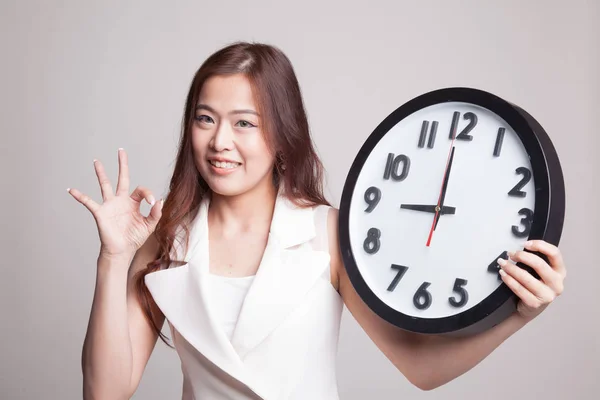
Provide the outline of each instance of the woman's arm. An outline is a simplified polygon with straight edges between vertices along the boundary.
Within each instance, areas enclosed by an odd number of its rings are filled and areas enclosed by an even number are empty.
[[[136,390],[145,367],[158,338],[145,317],[135,291],[133,276],[153,260],[158,248],[158,244],[152,235],[138,251],[129,267],[130,257],[110,258],[100,255],[98,259],[96,287],[87,331],[82,351],[83,399],[129,399]],[[155,314],[160,316],[156,322],[161,327],[165,318],[153,303]]]
[[[468,337],[450,337],[418,334],[400,329],[384,320],[370,310],[355,291],[344,268],[338,240],[337,225],[337,210],[331,210],[329,217],[330,248],[332,268],[336,270],[338,278],[337,286],[347,308],[375,344],[407,379],[422,390],[430,390],[440,386],[463,374],[475,366],[508,338],[536,316],[557,296],[562,292],[562,281],[566,275],[560,252],[554,247],[546,243],[535,242],[536,249],[549,255],[553,268],[531,253],[520,252],[512,257],[515,261],[525,262],[533,267],[548,284],[542,283],[525,271],[511,263],[504,263],[502,279],[521,299],[517,311],[503,322],[480,334]]]
[[[510,336],[526,324],[526,320],[516,313],[494,327],[476,336],[457,338],[417,334],[399,329],[381,318],[368,308],[355,291],[343,267],[340,271],[339,290],[346,306],[353,316],[376,345],[406,378],[413,384],[423,390],[430,390],[440,386],[460,376],[475,366]]]
[[[425,337],[420,344],[417,360],[419,379],[422,383],[422,390],[430,390],[445,384],[460,376],[474,367],[508,338],[525,325],[529,321],[515,312],[504,321],[492,328],[475,336],[460,338],[452,338],[440,336]]]

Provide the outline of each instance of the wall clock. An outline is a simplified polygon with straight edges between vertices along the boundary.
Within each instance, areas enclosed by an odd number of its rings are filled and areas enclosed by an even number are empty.
[[[522,249],[527,239],[542,239],[558,246],[563,226],[565,203],[565,191],[561,166],[553,144],[540,124],[525,110],[491,93],[472,88],[445,88],[422,94],[399,107],[380,123],[363,144],[350,168],[342,193],[339,217],[340,245],[345,266],[353,286],[366,304],[382,318],[401,328],[419,333],[461,335],[477,333],[490,328],[509,316],[515,309],[517,298],[499,277],[497,258],[507,258],[506,252]],[[529,267],[518,265],[538,277]]]

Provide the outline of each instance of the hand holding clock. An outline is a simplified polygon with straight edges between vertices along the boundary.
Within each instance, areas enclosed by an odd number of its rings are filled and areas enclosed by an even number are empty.
[[[520,300],[517,306],[517,312],[527,320],[531,320],[541,313],[555,298],[562,294],[564,287],[564,280],[566,276],[566,267],[560,249],[544,240],[533,240],[525,243],[525,250],[537,251],[546,256],[549,263],[539,256],[531,252],[526,251],[508,252],[510,259],[514,263],[500,258],[498,262],[500,266],[500,275],[503,281],[517,296]],[[517,266],[515,262],[520,262],[532,268],[540,276],[539,280],[525,270]]]

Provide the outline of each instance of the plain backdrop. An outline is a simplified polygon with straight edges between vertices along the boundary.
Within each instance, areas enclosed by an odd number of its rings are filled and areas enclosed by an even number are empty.
[[[569,270],[564,293],[540,316],[508,340],[470,372],[431,392],[422,392],[411,385],[378,350],[346,310],[343,315],[338,372],[341,399],[565,399],[597,399],[600,394],[599,284],[600,268],[597,258],[600,184],[599,177],[600,35],[599,1],[329,1],[325,0],[281,1],[2,1],[0,7],[0,119],[2,172],[0,309],[2,318],[0,349],[0,399],[81,399],[81,350],[93,295],[99,240],[92,215],[65,191],[72,186],[102,201],[91,160],[99,157],[116,186],[118,146],[129,153],[132,189],[140,183],[151,188],[158,198],[165,194],[173,165],[185,98],[194,72],[210,53],[235,40],[261,41],[278,46],[291,58],[302,88],[314,140],[328,173],[327,196],[337,207],[348,170],[360,146],[381,120],[403,103],[424,92],[446,86],[469,86],[488,90],[528,110],[545,126],[559,154],[567,184],[567,211],[561,246]],[[177,353],[158,342],[136,394],[135,399],[180,399],[182,378]]]

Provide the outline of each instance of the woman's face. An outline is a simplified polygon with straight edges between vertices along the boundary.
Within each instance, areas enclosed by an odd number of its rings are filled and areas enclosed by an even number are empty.
[[[272,185],[272,172],[274,157],[269,149],[265,140],[249,80],[241,74],[226,76],[214,76],[205,81],[196,105],[195,118],[192,128],[192,143],[197,167],[201,175],[213,192],[226,196],[238,195],[263,185]]]

